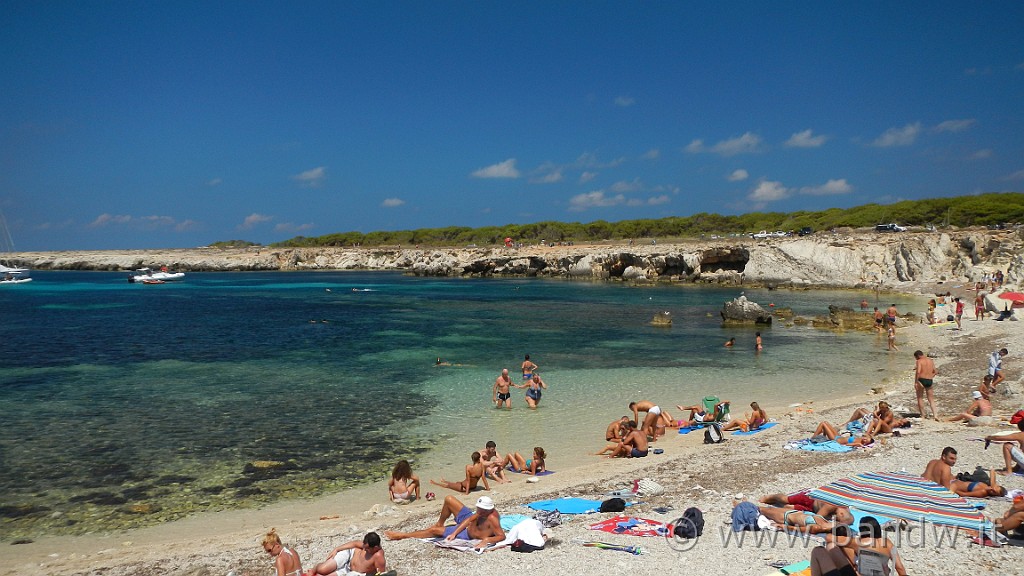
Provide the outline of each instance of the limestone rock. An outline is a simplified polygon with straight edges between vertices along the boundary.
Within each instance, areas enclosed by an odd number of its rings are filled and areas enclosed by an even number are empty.
[[[734,300],[725,303],[721,312],[721,316],[724,322],[729,323],[748,323],[770,325],[772,321],[772,315],[758,304],[747,299],[744,295],[741,295]]]

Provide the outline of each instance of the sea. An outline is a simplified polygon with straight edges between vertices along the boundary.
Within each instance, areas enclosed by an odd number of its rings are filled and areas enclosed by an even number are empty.
[[[129,284],[123,272],[35,271],[31,283],[0,288],[0,541],[122,530],[166,522],[203,512],[252,507],[334,493],[386,479],[397,460],[410,459],[415,469],[445,470],[449,479],[460,480],[471,452],[493,439],[502,451],[519,451],[528,457],[534,445],[546,448],[548,468],[566,470],[594,458],[607,423],[627,413],[631,400],[651,400],[671,411],[712,394],[732,401],[739,412],[754,400],[772,412],[796,403],[861,394],[888,374],[913,367],[907,358],[886,352],[884,339],[872,334],[835,332],[777,320],[772,327],[723,327],[719,314],[724,303],[742,294],[765,307],[790,308],[796,315],[823,316],[830,304],[859,308],[862,298],[877,307],[913,305],[907,297],[851,291],[796,291],[528,278],[506,279],[425,278],[387,272],[193,272],[182,282],[153,285]],[[496,409],[491,401],[493,382],[504,367],[521,382],[519,366],[528,353],[548,386],[537,410],[530,410],[517,389],[512,410]],[[669,312],[671,327],[652,325],[652,318]],[[755,331],[762,332],[764,351],[754,351]],[[722,346],[732,336],[735,347]]]

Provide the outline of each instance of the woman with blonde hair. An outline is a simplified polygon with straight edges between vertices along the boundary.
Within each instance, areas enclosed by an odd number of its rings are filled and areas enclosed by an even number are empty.
[[[389,495],[392,501],[399,504],[404,504],[419,499],[420,495],[420,483],[419,478],[412,473],[411,466],[407,460],[400,460],[395,466],[388,484]]]
[[[301,576],[302,572],[301,561],[297,553],[293,550],[283,545],[279,536],[274,528],[272,528],[264,537],[262,543],[263,548],[274,560],[277,576]]]

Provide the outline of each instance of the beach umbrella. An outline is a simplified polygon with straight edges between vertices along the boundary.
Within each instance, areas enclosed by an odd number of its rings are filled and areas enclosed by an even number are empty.
[[[848,506],[864,512],[915,522],[925,521],[933,524],[982,531],[990,529],[991,525],[977,508],[965,499],[937,484],[921,477],[905,474],[876,472],[859,474],[833,482],[812,490],[807,494],[810,498],[820,500],[837,505]]]
[[[1004,292],[998,295],[998,297],[1004,299],[1008,300],[1013,301],[1015,306],[1024,304],[1024,293],[1018,292]]]

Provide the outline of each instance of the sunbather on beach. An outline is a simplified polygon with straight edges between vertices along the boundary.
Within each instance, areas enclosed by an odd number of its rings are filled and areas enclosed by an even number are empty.
[[[440,481],[430,480],[431,484],[450,489],[467,494],[476,488],[479,482],[482,481],[484,486],[483,490],[489,490],[489,484],[485,475],[485,467],[481,459],[481,455],[478,451],[471,454],[472,464],[466,466],[465,472],[467,477],[461,482],[456,482],[446,481],[443,477]]]
[[[980,425],[992,422],[992,407],[990,401],[986,399],[981,391],[976,390],[972,392],[972,402],[967,411],[949,419],[949,422],[965,421],[970,425]]]
[[[994,520],[994,523],[998,532],[1006,534],[1013,530],[1017,530],[1019,532],[1021,527],[1024,526],[1024,497],[1018,496],[1013,499],[1012,507],[1007,510],[1001,518]]]
[[[851,435],[843,436],[838,429],[827,421],[821,421],[814,432],[814,436],[822,435],[830,440],[834,440],[841,445],[855,447],[861,447],[870,445],[874,442],[873,437],[868,433],[858,436]]]
[[[647,435],[636,428],[636,422],[631,420],[628,424],[630,431],[623,440],[617,445],[615,449],[608,458],[621,457],[629,457],[633,458],[646,457],[648,454],[648,442]]]
[[[722,430],[726,431],[738,428],[745,432],[752,430],[756,430],[768,422],[768,417],[765,411],[759,407],[758,402],[751,402],[750,406],[753,412],[747,414],[745,413],[743,418],[735,418],[723,425]]]
[[[621,440],[628,431],[629,416],[623,416],[618,420],[611,422],[606,429],[605,440],[617,442]]]
[[[793,494],[786,494],[782,493],[766,495],[760,499],[761,503],[781,508],[798,510],[812,512],[816,513],[826,518],[834,517],[838,507],[832,504],[823,501],[810,498],[807,494],[807,490]]]
[[[829,520],[819,514],[800,510],[781,508],[770,506],[759,506],[760,513],[779,525],[792,530],[814,534],[830,532],[839,526],[852,524],[853,518],[848,508],[838,507],[833,520]]]
[[[272,528],[264,537],[262,543],[263,549],[273,558],[277,576],[299,576],[302,572],[301,562],[297,552],[283,545],[275,529]]]
[[[508,457],[502,458],[500,454],[496,451],[496,443],[493,441],[487,441],[484,451],[481,451],[481,460],[484,464],[485,468],[485,476],[499,483],[505,483],[512,482],[505,475],[505,466],[508,461]]]
[[[535,447],[533,450],[533,457],[530,459],[525,459],[520,453],[516,452],[510,456],[510,464],[514,471],[534,475],[545,470],[545,461],[546,455],[543,447]]]
[[[731,403],[730,401],[723,401],[716,404],[712,413],[708,413],[702,405],[685,406],[677,405],[677,408],[682,411],[689,411],[689,419],[681,422],[681,426],[694,427],[704,423],[717,422],[721,421],[723,414]]]
[[[401,460],[395,466],[388,484],[389,494],[392,501],[396,503],[409,503],[420,498],[420,483],[419,478],[412,473],[411,466],[407,460]]]
[[[1000,474],[1006,475],[1015,472],[1024,472],[1024,420],[1016,422],[1019,432],[1011,434],[997,435],[990,435],[985,437],[985,449],[987,449],[992,442],[1003,442],[1002,452],[1005,466],[1004,470],[999,471]]]
[[[939,459],[933,459],[927,465],[922,477],[948,489],[949,489],[953,478],[951,466],[956,464],[957,458],[957,452],[954,448],[946,446],[943,450]]]
[[[467,540],[481,540],[475,547],[480,550],[493,543],[501,542],[506,536],[500,525],[500,515],[495,509],[494,503],[490,497],[482,496],[477,500],[475,513],[455,497],[450,495],[445,498],[437,523],[425,529],[411,532],[385,531],[385,536],[390,540],[400,540],[408,538],[433,538],[444,537],[448,540],[460,539]],[[450,517],[457,521],[455,525],[446,527],[445,523]]]
[[[953,478],[950,485],[951,490],[960,496],[965,497],[984,498],[1005,496],[1007,491],[1004,487],[998,485],[997,476],[994,469],[990,471],[990,479],[989,483],[979,482],[974,481],[968,482]]]
[[[361,541],[356,540],[348,542],[336,548],[329,553],[326,560],[317,565],[310,574],[324,576],[343,576],[351,573],[370,574],[377,574],[386,571],[386,562],[379,535],[375,532],[368,532]]]
[[[986,374],[979,385],[977,391],[981,392],[983,398],[989,400],[991,396],[995,391],[995,388],[991,384],[992,380],[992,376]]]

